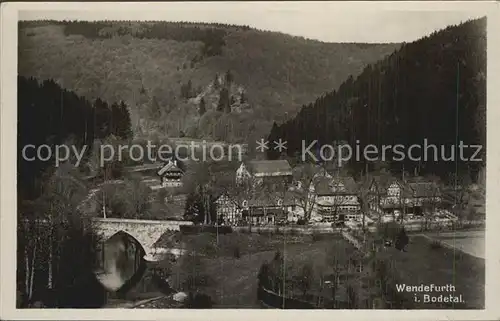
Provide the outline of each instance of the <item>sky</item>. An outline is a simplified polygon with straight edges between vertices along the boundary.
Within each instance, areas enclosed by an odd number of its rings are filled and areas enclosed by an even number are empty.
[[[43,3],[39,10],[33,10],[35,6],[31,6],[29,11],[19,11],[19,20],[53,19],[60,20],[151,20],[212,22],[245,25],[263,30],[276,31],[326,42],[366,42],[370,43],[391,42],[411,42],[449,25],[458,24],[472,18],[478,18],[485,15],[486,9],[479,1],[474,4],[465,2],[441,3],[430,2],[406,3],[334,2],[314,2],[182,2],[160,3],[89,3]]]

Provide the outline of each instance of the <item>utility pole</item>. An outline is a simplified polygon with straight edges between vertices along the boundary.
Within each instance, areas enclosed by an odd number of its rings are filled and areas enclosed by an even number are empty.
[[[455,160],[455,205],[457,204],[457,200],[458,168],[458,158],[456,154],[457,154],[458,142],[459,130],[458,132],[459,122],[459,112],[458,114],[459,108],[459,67],[460,65],[458,61],[457,63],[457,78],[456,89],[457,93],[456,100],[456,109],[455,130],[455,135],[456,133],[455,142],[455,156],[454,154]]]

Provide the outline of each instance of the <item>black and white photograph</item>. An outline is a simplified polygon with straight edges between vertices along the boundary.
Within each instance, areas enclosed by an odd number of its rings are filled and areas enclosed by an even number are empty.
[[[127,309],[486,310],[486,182],[495,174],[486,172],[488,49],[495,36],[489,34],[487,10],[446,9],[396,10],[360,10],[336,2],[170,2],[148,6],[151,16],[139,12],[139,6],[115,3],[100,11],[97,3],[59,9],[19,10],[17,20],[17,88],[14,106],[16,135],[10,138],[16,163],[14,197],[2,200],[17,210],[9,214],[17,227],[8,264],[15,266],[15,309]]]

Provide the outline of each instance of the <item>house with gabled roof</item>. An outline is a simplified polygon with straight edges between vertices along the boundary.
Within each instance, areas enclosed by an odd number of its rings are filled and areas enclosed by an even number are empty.
[[[413,194],[412,190],[402,181],[395,178],[389,175],[381,175],[377,176],[373,176],[370,181],[368,191],[368,201],[370,210],[381,213],[381,212],[390,213],[394,212],[396,210],[400,210],[408,205],[409,198],[411,198]]]
[[[175,160],[169,160],[164,166],[159,169],[157,173],[161,180],[161,185],[164,187],[182,187],[182,178],[184,175],[185,171],[184,167],[182,163]]]
[[[220,221],[225,225],[237,225],[242,219],[242,202],[238,201],[238,198],[234,197],[227,192],[223,192],[216,196],[215,204],[216,204],[217,221],[220,222]]]
[[[350,220],[355,219],[360,215],[360,203],[358,197],[358,186],[352,177],[348,176],[320,176],[314,178],[310,189],[315,195],[315,208],[317,213],[322,216],[324,220],[331,221],[335,221],[341,219],[341,218]]]
[[[290,213],[296,212],[296,202],[290,193],[281,194],[283,193],[263,192],[253,195],[250,199],[242,201],[242,207],[243,209],[242,214],[243,220],[252,225],[273,225],[279,222],[288,220]]]
[[[441,192],[439,186],[434,182],[423,181],[421,182],[411,182],[407,184],[413,193],[412,198],[412,206],[423,206],[427,202],[431,202],[438,203],[442,201]]]
[[[439,187],[435,182],[423,179],[411,178],[405,182],[389,176],[376,176],[372,178],[369,190],[369,197],[370,209],[381,212],[390,213],[397,211],[410,212],[417,214],[421,213],[424,205],[431,202],[438,205],[442,200],[441,193]]]

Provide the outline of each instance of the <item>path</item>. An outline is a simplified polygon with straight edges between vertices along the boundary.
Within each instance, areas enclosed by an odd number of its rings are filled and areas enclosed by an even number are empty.
[[[439,241],[444,245],[450,248],[459,250],[472,256],[480,258],[485,259],[485,231],[476,230],[474,231],[458,231],[450,232],[432,233],[420,234],[423,236],[433,241]]]

